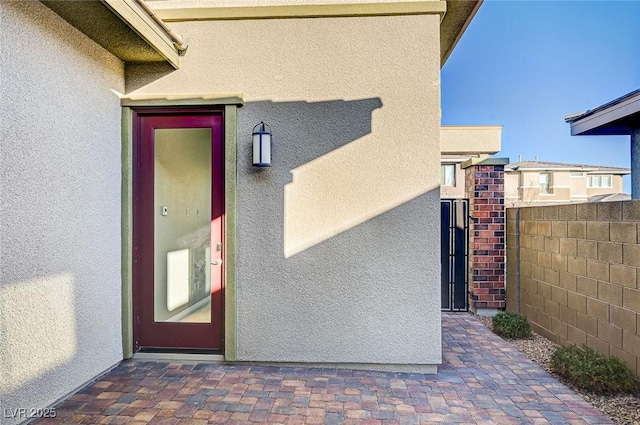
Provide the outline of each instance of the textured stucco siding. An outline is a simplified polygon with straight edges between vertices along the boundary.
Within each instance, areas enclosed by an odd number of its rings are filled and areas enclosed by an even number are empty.
[[[505,173],[505,178],[504,182],[505,186],[505,204],[507,205],[518,200],[520,191],[520,173]]]
[[[124,68],[122,63],[76,30],[39,2],[21,1],[1,1],[0,8],[1,69],[0,112],[0,206],[0,271],[0,403],[4,409],[45,407],[122,359],[121,329],[120,186],[120,114],[119,98],[112,91],[124,91]],[[11,424],[25,419],[3,417],[0,422]]]
[[[238,112],[238,360],[388,364],[440,364],[441,358],[439,292],[440,268],[439,222],[440,124],[439,15],[424,16],[187,22],[171,24],[191,45],[178,71],[141,66],[127,68],[127,87],[132,94],[213,93],[242,93],[246,104]],[[273,168],[259,170],[251,167],[250,144],[252,127],[262,120],[270,125],[274,133]]]
[[[499,152],[501,148],[501,126],[445,126],[441,128],[441,154],[467,154],[471,155],[488,154],[493,154]]]
[[[581,176],[583,177],[576,177],[570,178],[570,195],[572,198],[572,200],[585,200],[588,196],[587,181],[587,177]]]
[[[612,178],[613,193],[619,193],[623,192],[623,177],[620,175],[613,175]]]

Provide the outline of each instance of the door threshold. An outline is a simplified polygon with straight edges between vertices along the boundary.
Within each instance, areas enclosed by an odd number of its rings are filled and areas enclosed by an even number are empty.
[[[136,352],[133,356],[133,360],[172,361],[184,361],[195,362],[218,363],[225,363],[224,355],[220,354],[198,354],[179,352]]]

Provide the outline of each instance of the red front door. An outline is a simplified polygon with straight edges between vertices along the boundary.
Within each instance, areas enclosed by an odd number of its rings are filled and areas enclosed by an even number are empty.
[[[134,350],[158,348],[222,351],[224,330],[223,260],[224,180],[224,123],[222,111],[212,110],[176,109],[172,110],[134,110],[133,179],[133,231],[134,239],[133,270]]]

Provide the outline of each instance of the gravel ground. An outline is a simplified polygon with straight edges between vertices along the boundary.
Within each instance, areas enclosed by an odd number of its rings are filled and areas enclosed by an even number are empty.
[[[574,387],[569,383],[556,376],[560,380],[587,401],[601,411],[617,424],[624,425],[640,425],[640,394],[633,396],[626,395],[608,396],[601,396],[584,392]],[[550,373],[553,374],[549,368],[549,361],[552,354],[558,345],[554,343],[542,336],[534,333],[533,338],[524,340],[508,340],[533,361],[538,364]],[[478,320],[490,328],[492,327],[491,318],[476,316]]]

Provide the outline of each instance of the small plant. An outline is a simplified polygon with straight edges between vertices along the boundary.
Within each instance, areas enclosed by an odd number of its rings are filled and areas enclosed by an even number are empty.
[[[508,339],[520,339],[529,338],[532,336],[531,327],[526,317],[516,313],[503,311],[498,313],[492,318],[493,332],[502,337]]]
[[[550,369],[577,387],[586,391],[601,395],[626,393],[633,394],[640,390],[639,385],[632,373],[622,361],[614,356],[605,356],[585,345],[580,346],[572,345],[559,347],[553,354],[550,360]]]

